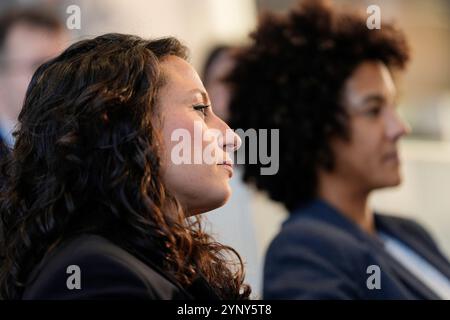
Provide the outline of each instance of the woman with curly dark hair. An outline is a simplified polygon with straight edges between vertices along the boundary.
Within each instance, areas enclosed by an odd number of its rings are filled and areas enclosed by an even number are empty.
[[[366,17],[350,11],[340,12],[323,1],[303,1],[299,6],[283,15],[267,14],[262,18],[256,31],[252,35],[253,42],[236,56],[236,65],[229,77],[234,92],[230,103],[231,125],[237,128],[280,129],[279,172],[275,175],[260,175],[261,164],[245,166],[244,178],[269,194],[271,198],[284,204],[291,214],[268,249],[264,273],[264,297],[271,299],[395,299],[450,298],[450,265],[428,233],[419,225],[411,220],[377,214],[370,208],[368,200],[372,190],[397,185],[401,182],[397,141],[408,132],[408,128],[399,117],[396,108],[396,88],[393,74],[404,69],[410,55],[404,35],[391,24],[383,23],[380,30],[366,28]]]
[[[224,139],[210,137],[200,142],[202,148],[213,146],[214,163],[175,163],[172,157],[175,144],[172,135],[179,128],[191,134],[199,122],[203,133],[212,128],[223,133],[230,128],[213,113],[205,90],[196,72],[186,61],[186,48],[173,38],[148,41],[131,35],[107,34],[94,39],[76,42],[57,57],[39,67],[30,83],[15,135],[16,142],[6,166],[6,187],[1,194],[1,214],[4,230],[4,259],[0,272],[0,292],[3,299],[91,299],[102,298],[173,299],[234,299],[249,298],[250,290],[243,282],[243,267],[238,254],[231,249],[213,241],[202,229],[198,214],[214,209],[225,203],[230,194],[228,182],[233,172],[228,153],[238,147],[239,137],[227,135]]]

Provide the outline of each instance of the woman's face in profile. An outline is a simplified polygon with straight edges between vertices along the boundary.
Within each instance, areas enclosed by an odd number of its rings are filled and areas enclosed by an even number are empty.
[[[386,65],[380,62],[368,61],[360,64],[347,81],[344,87],[344,101],[349,117],[350,142],[338,139],[334,142],[333,147],[336,158],[336,171],[348,181],[354,181],[361,189],[373,190],[379,188],[398,185],[401,181],[400,168],[400,160],[397,148],[398,140],[409,131],[408,127],[399,116],[396,107],[396,88],[390,72]]]
[[[189,63],[177,56],[169,56],[162,61],[161,65],[165,83],[159,92],[158,101],[158,109],[162,122],[162,132],[164,145],[163,152],[163,178],[166,188],[174,194],[186,210],[186,215],[193,215],[209,211],[221,206],[227,201],[231,193],[229,181],[233,173],[231,153],[240,145],[240,139],[220,118],[215,115],[205,89],[197,73]]]

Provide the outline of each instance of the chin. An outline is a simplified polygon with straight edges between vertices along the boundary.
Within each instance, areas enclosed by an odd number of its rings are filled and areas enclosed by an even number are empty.
[[[205,213],[213,210],[223,206],[229,199],[231,195],[231,191],[229,187],[225,188],[220,188],[220,190],[214,190],[210,189],[203,192],[204,197],[201,198],[201,202],[191,205],[191,209],[188,210],[190,215],[195,215]]]
[[[218,208],[221,207],[227,203],[231,196],[231,191],[229,187],[228,187],[224,189],[216,192],[214,197],[212,197],[210,203],[212,208],[209,210],[213,210]]]
[[[392,176],[394,177],[393,185],[396,186],[400,185],[403,181],[403,177],[400,171],[397,170],[396,174]]]
[[[400,175],[391,176],[392,176],[387,177],[383,182],[379,184],[380,188],[391,187],[395,187],[400,185],[402,181],[402,179]]]

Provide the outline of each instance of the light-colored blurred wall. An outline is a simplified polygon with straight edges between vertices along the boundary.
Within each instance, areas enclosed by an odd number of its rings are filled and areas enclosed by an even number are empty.
[[[167,36],[175,36],[184,42],[191,50],[191,61],[195,67],[200,68],[209,48],[217,43],[239,43],[245,41],[249,32],[256,26],[257,9],[255,0],[94,0],[1,0],[0,5],[1,11],[14,6],[46,6],[59,11],[64,19],[70,16],[65,10],[72,5],[78,5],[81,10],[81,30],[72,30],[73,41],[100,35],[109,32],[129,33],[148,38],[157,38]]]
[[[134,0],[130,1],[118,0],[75,0],[65,2],[79,5],[84,16],[82,29],[78,33],[82,36],[92,36],[110,32],[130,33],[149,38],[157,38],[165,36],[175,36],[184,42],[191,49],[191,61],[197,69],[201,67],[206,54],[211,45],[220,42],[242,42],[254,27],[256,23],[256,8],[254,0],[228,0],[224,1],[210,0]]]

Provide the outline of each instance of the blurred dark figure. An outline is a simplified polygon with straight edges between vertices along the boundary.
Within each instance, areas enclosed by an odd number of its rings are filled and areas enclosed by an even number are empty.
[[[27,87],[32,75],[40,64],[59,53],[68,43],[68,36],[63,21],[56,15],[48,11],[35,8],[11,9],[0,17],[0,138],[6,145],[11,146],[14,142],[11,133],[17,121],[18,115],[21,109]]]
[[[47,10],[34,8],[13,8],[8,10],[0,16],[0,163],[1,167],[0,176],[0,190],[5,181],[3,164],[7,162],[6,156],[14,143],[12,133],[22,106],[26,90],[34,72],[40,64],[59,53],[68,42],[68,36],[63,21],[55,14]],[[2,231],[2,221],[0,221],[0,249],[3,238]],[[0,262],[1,260],[2,250],[0,250]]]
[[[235,50],[234,48],[225,45],[221,45],[214,48],[210,53],[205,63],[203,73],[203,81],[209,93],[210,98],[214,105],[215,113],[221,118],[226,121],[229,117],[229,109],[230,91],[227,84],[224,80],[228,73],[230,72],[234,65],[232,54]]]
[[[230,182],[230,186],[233,191],[231,198],[224,206],[210,212],[206,213],[207,218],[210,223],[211,233],[218,235],[220,240],[238,251],[246,264],[246,281],[251,285],[253,294],[257,297],[261,296],[262,269],[261,262],[262,258],[260,254],[261,250],[257,241],[256,228],[254,218],[253,203],[253,196],[248,187],[242,180],[243,167],[239,165],[235,165],[235,173]],[[238,48],[226,45],[217,45],[211,49],[204,64],[202,72],[202,79],[209,96],[214,113],[224,121],[228,121],[229,117],[229,103],[231,94],[229,85],[226,81],[226,77],[234,65],[233,54]]]
[[[280,128],[280,168],[277,175],[259,175],[259,165],[246,165],[244,176],[245,181],[254,181],[257,187],[268,192],[272,199],[283,203],[291,214],[267,252],[264,274],[264,299],[429,299],[450,298],[450,265],[429,234],[416,221],[374,213],[368,202],[372,190],[398,185],[401,181],[400,163],[396,142],[410,130],[397,114],[397,96],[394,73],[403,70],[409,58],[409,51],[404,35],[391,24],[384,23],[379,31],[366,28],[366,16],[348,12],[340,13],[322,1],[306,1],[285,15],[266,14],[261,20],[259,26],[252,36],[254,42],[237,56],[236,65],[230,77],[234,92],[230,104],[230,125],[235,128]]]

